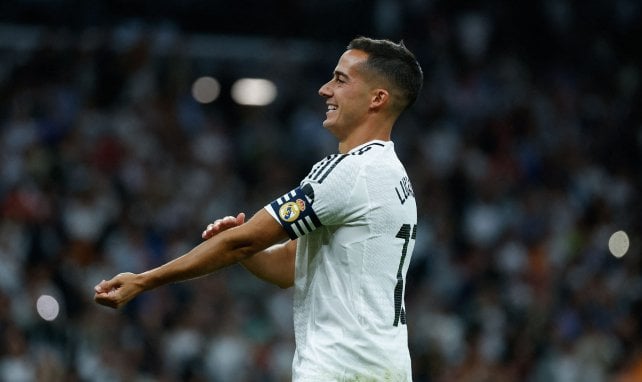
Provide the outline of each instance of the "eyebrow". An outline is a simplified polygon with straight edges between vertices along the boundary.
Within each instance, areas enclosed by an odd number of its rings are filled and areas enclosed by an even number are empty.
[[[333,73],[333,74],[335,77],[339,77],[350,78],[347,74],[341,71],[337,70],[336,69]]]

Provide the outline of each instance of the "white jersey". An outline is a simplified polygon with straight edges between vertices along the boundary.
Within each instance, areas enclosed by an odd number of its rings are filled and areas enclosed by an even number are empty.
[[[344,154],[330,155],[316,164],[298,187],[265,207],[272,216],[279,221],[292,239],[298,239],[297,246],[294,293],[294,323],[296,347],[293,363],[293,381],[411,381],[411,363],[409,355],[404,302],[405,278],[414,246],[417,218],[416,205],[410,181],[394,150],[393,142],[371,141]]]

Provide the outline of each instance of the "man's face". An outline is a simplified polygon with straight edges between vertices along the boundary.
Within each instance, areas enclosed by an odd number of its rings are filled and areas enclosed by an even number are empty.
[[[359,50],[348,50],[341,56],[330,80],[319,89],[319,94],[326,99],[327,111],[323,126],[330,130],[340,141],[364,121],[369,110],[371,86],[368,82],[362,68],[368,57],[367,53]]]

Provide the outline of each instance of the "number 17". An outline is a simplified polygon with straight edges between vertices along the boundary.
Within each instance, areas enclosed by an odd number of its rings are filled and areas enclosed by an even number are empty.
[[[406,323],[406,319],[405,310],[402,306],[404,283],[402,271],[406,256],[407,255],[408,245],[411,239],[416,240],[416,231],[417,225],[403,224],[396,236],[396,238],[400,238],[404,240],[400,262],[397,273],[397,282],[394,293],[395,311],[395,316],[393,326],[397,327],[400,321],[404,326]]]

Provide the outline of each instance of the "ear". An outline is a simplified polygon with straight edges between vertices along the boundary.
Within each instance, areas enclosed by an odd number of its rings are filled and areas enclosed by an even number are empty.
[[[371,95],[370,109],[376,110],[380,109],[390,102],[390,96],[389,92],[385,89],[381,88],[377,88],[372,90]]]

